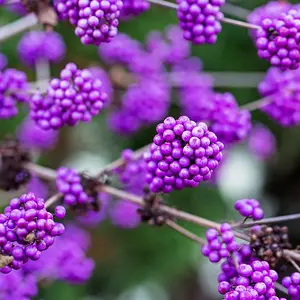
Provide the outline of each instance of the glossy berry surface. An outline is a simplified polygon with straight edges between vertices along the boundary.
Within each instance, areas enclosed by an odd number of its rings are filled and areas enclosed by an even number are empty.
[[[151,192],[161,192],[168,193],[175,189],[179,190],[185,187],[194,187],[198,186],[200,182],[210,180],[213,171],[218,165],[222,158],[222,151],[224,146],[213,132],[209,131],[205,123],[197,123],[184,116],[182,116],[176,120],[171,117],[166,118],[163,123],[158,124],[156,128],[157,133],[153,139],[149,152],[143,156],[147,164],[147,180],[150,185]]]

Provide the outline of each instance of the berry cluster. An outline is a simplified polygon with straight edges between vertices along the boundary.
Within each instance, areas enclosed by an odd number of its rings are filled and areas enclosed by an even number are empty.
[[[78,1],[76,0],[55,0],[54,2],[54,6],[56,10],[58,16],[60,20],[67,20],[67,18],[72,25],[76,25],[79,19],[78,6]]]
[[[57,170],[57,174],[56,185],[59,192],[63,194],[63,202],[68,206],[80,209],[85,208],[88,206],[93,205],[97,202],[98,203],[96,199],[98,195],[96,195],[96,198],[91,196],[87,192],[84,188],[84,178],[74,169],[62,167]]]
[[[21,186],[25,184],[30,180],[31,176],[29,172],[24,165],[30,161],[29,153],[20,146],[19,142],[14,139],[8,138],[3,140],[0,144],[1,167],[0,168],[0,188],[6,191],[13,190],[17,190]]]
[[[202,254],[209,258],[210,262],[214,263],[218,263],[221,259],[229,257],[231,253],[235,252],[238,248],[238,244],[235,240],[235,237],[231,227],[228,223],[223,223],[220,228],[220,233],[215,229],[211,229],[207,230],[206,235],[207,243],[202,248]]]
[[[103,221],[107,218],[109,212],[109,208],[111,201],[111,196],[107,194],[102,192],[97,195],[97,199],[96,200],[98,204],[99,208],[98,210],[89,210],[85,212],[81,215],[77,216],[76,220],[77,220],[82,224],[88,227],[95,227],[97,226]]]
[[[30,31],[23,36],[18,45],[18,51],[20,58],[25,65],[33,66],[40,61],[45,60],[56,63],[62,60],[64,56],[65,52],[65,46],[64,42],[62,38],[58,33],[54,32]]]
[[[150,2],[146,0],[123,0],[123,8],[122,8],[120,17],[122,20],[126,20],[139,15],[146,11],[150,8]]]
[[[227,143],[232,143],[241,141],[247,137],[251,129],[251,114],[249,111],[240,109],[234,97],[229,93],[220,94],[215,92],[213,102],[214,107],[211,111],[211,118],[207,120],[212,122],[211,123],[210,129],[215,133],[222,142]]]
[[[141,221],[141,218],[138,212],[139,206],[136,204],[126,200],[121,199],[115,202],[110,211],[110,216],[112,223],[113,224],[122,228],[126,229],[130,229],[138,227]]]
[[[43,254],[38,261],[32,261],[24,265],[24,270],[29,273],[35,276],[36,278],[41,280],[45,278],[49,280],[62,280],[71,284],[84,284],[91,276],[95,265],[93,260],[87,257],[86,254],[90,246],[90,237],[88,233],[79,227],[73,224],[67,224],[67,228],[65,234],[57,240],[53,246],[47,250],[47,255]]]
[[[80,39],[82,43],[86,45],[91,44],[98,45],[103,42],[110,42],[112,38],[116,36],[118,31],[117,26],[120,24],[118,19],[124,3],[120,0],[108,0],[104,1],[92,0],[94,1],[86,0],[79,0],[78,3],[79,8],[78,13],[79,19],[76,26],[75,33]]]
[[[102,110],[107,102],[107,95],[102,88],[102,82],[98,79],[93,79],[92,74],[88,69],[79,70],[75,64],[69,62],[60,74],[60,78],[52,79],[48,88],[46,96],[43,97],[39,94],[35,94],[31,100],[31,117],[43,130],[56,129],[56,130],[66,125],[73,126],[80,122],[88,122]]]
[[[299,46],[300,36],[300,25],[299,27],[300,13],[296,10],[290,10],[286,13],[283,13],[275,19],[266,18],[261,21],[261,29],[256,31],[256,45],[258,49],[258,54],[260,58],[268,60],[274,66],[278,67],[283,70],[292,69],[297,69],[300,61],[300,50]]]
[[[19,127],[17,131],[17,137],[22,147],[30,149],[34,149],[45,150],[53,148],[56,144],[58,137],[58,131],[50,129],[48,130],[44,130],[40,127],[30,118],[26,118],[23,122]]]
[[[108,75],[105,71],[105,70],[101,68],[96,66],[93,66],[89,68],[89,70],[92,74],[92,77],[95,79],[99,79],[102,83],[102,88],[103,92],[107,94],[107,102],[109,102],[109,104],[112,100],[113,89],[112,84]]]
[[[238,275],[237,281],[238,285],[232,283],[227,281],[220,282],[218,289],[220,293],[224,295],[225,300],[239,300],[245,299],[249,300],[262,299],[271,299],[273,300],[280,299],[276,297],[275,284],[274,284],[278,278],[278,275],[276,271],[270,269],[269,264],[264,261],[257,261],[257,260],[249,264],[242,264],[237,267],[237,271]]]
[[[249,136],[248,141],[248,147],[251,153],[256,157],[263,160],[268,158],[270,157],[275,153],[276,149],[276,138],[270,129],[261,124],[256,124],[252,129]]]
[[[300,273],[298,272],[294,272],[296,273],[291,274],[291,276],[286,276],[288,277],[283,278],[282,283],[283,286],[288,289],[288,293],[290,297],[294,300],[299,299],[300,295]]]
[[[18,112],[17,104],[26,102],[28,100],[28,96],[27,92],[28,90],[28,86],[27,77],[25,73],[14,69],[7,69],[1,72],[0,73],[0,119],[7,119],[16,116]]]
[[[251,231],[252,232],[250,244],[255,252],[255,256],[266,261],[274,268],[282,258],[284,249],[292,249],[292,246],[289,241],[288,229],[285,225],[284,227],[276,226],[272,227],[270,226],[257,227],[259,228],[254,227]]]
[[[142,157],[134,158],[134,152],[130,149],[126,149],[122,151],[121,156],[124,159],[125,163],[123,166],[116,169],[114,171],[123,187],[123,189],[132,193],[139,195],[143,195],[144,188],[146,184],[146,165]]]
[[[234,255],[227,258],[225,260],[221,265],[221,271],[218,276],[218,281],[219,283],[225,281],[230,282],[235,285],[239,285],[240,284],[238,279],[239,277],[236,266],[238,263],[238,265],[245,264],[249,264],[255,260],[252,254],[252,248],[248,245],[244,244],[240,244],[242,245],[239,245],[238,250],[234,252]]]
[[[295,126],[300,124],[300,112],[299,108],[300,98],[300,87],[299,89],[300,75],[299,70],[288,71],[282,72],[276,68],[270,68],[267,73],[263,81],[260,83],[258,88],[261,95],[266,98],[267,104],[262,105],[260,109],[273,119],[277,121],[280,125],[286,127],[291,126]]]
[[[291,8],[291,4],[285,1],[270,1],[264,5],[261,6],[256,8],[248,15],[247,19],[249,23],[257,25],[261,25],[262,21],[267,17],[272,20],[273,20],[279,17],[281,13],[287,13]],[[256,30],[251,30],[250,33],[251,37],[255,39]]]
[[[260,206],[260,202],[255,199],[242,199],[236,201],[234,207],[243,217],[247,218],[251,218],[254,220],[259,220],[263,219],[264,215],[264,211],[263,210]]]
[[[150,32],[147,37],[146,46],[148,51],[163,62],[167,64],[172,65],[179,63],[190,55],[190,44],[186,40],[182,38],[179,27],[173,25],[166,28],[164,37],[161,32],[156,31]]]
[[[38,292],[38,284],[37,280],[35,276],[31,274],[26,274],[22,269],[17,272],[12,272],[3,276],[1,276],[1,280],[0,299],[5,300],[17,299],[28,300],[33,298],[37,296]]]
[[[166,118],[163,123],[158,124],[156,128],[157,134],[154,138],[150,148],[150,152],[145,154],[144,158],[147,163],[147,181],[150,185],[151,192],[161,192],[168,193],[175,189],[180,190],[186,187],[194,187],[198,186],[200,182],[210,180],[213,170],[217,168],[222,158],[222,151],[224,146],[213,132],[209,131],[205,123],[197,123],[184,116],[182,116],[176,120],[171,117]]]
[[[217,40],[218,35],[222,29],[221,22],[224,16],[220,9],[225,3],[225,0],[207,0],[195,1],[177,0],[178,5],[177,16],[179,20],[179,25],[183,32],[183,37],[188,40],[196,44],[214,44]]]
[[[32,193],[22,195],[20,198],[15,198],[11,200],[9,206],[5,207],[4,214],[0,214],[0,243],[1,255],[7,256],[11,256],[13,260],[7,265],[0,269],[0,273],[8,273],[13,269],[20,269],[22,264],[26,263],[29,259],[33,260],[37,260],[41,257],[41,252],[46,250],[55,242],[55,237],[64,234],[64,224],[53,222],[53,215],[46,210],[44,200],[37,197]]]
[[[251,130],[251,115],[249,111],[240,109],[236,100],[232,94],[228,93],[223,93],[223,94],[214,92],[211,88],[212,80],[208,77],[199,77],[204,79],[200,86],[196,82],[197,78],[195,78],[195,86],[192,86],[183,88],[181,95],[181,105],[185,114],[195,120],[209,122],[210,126],[209,128],[216,134],[221,141],[228,144],[238,142],[246,138]]]

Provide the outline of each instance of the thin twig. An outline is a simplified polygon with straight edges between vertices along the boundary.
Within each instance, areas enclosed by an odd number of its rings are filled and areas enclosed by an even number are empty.
[[[38,60],[37,60],[35,68],[36,68],[36,79],[38,83],[45,82],[47,86],[51,78],[50,64],[48,60],[42,59]],[[43,90],[47,88],[46,87],[39,85],[36,87]]]
[[[15,35],[31,28],[38,24],[38,20],[35,14],[31,13],[15,21],[4,26],[0,27],[0,43],[11,37]]]
[[[300,253],[298,253],[293,250],[288,250],[287,249],[283,250],[283,251],[285,258],[289,257],[296,261],[299,261],[300,263]]]
[[[111,172],[116,169],[121,167],[127,162],[122,158],[118,158],[118,159],[112,162],[107,165],[100,171],[99,171],[95,177],[98,178],[105,172]],[[150,145],[143,146],[145,147],[140,148],[134,152],[133,157],[134,159],[138,159],[140,157],[148,150]]]
[[[230,24],[241,27],[245,27],[245,28],[258,30],[262,28],[261,27],[257,25],[248,23],[246,22],[241,21],[228,18],[223,18],[222,21],[224,23]]]
[[[45,167],[32,163],[27,163],[23,166],[27,169],[35,174],[39,177],[46,180],[55,180],[56,178],[56,171],[52,169]]]
[[[165,224],[169,226],[169,227],[183,235],[188,238],[200,244],[200,245],[204,245],[206,242],[204,239],[198,236],[186,229],[179,225],[175,222],[171,220],[166,220],[166,222]]]
[[[272,102],[272,98],[270,97],[268,98],[263,98],[249,103],[241,106],[240,108],[243,109],[245,109],[251,112],[252,111],[259,109],[267,105],[271,102]]]
[[[232,225],[233,228],[238,228],[238,227],[242,228],[246,228],[251,227],[256,225],[260,225],[276,223],[283,222],[291,221],[293,220],[300,219],[300,213],[295,214],[287,215],[275,217],[262,219],[262,220],[245,223],[241,224],[241,223]]]
[[[286,259],[294,266],[298,273],[299,271],[300,273],[300,267],[299,266],[291,257],[287,256]]]
[[[62,197],[63,195],[60,193],[58,193],[54,195],[48,199],[45,203],[45,208],[47,208],[54,204],[55,202],[59,201]]]
[[[275,285],[276,289],[285,294],[288,294],[288,290],[284,287],[283,286],[283,285],[278,282],[275,282]]]
[[[223,12],[234,17],[241,18],[239,19],[247,20],[247,18],[251,11],[249,11],[249,10],[233,4],[229,3],[225,3],[225,4],[221,9]]]

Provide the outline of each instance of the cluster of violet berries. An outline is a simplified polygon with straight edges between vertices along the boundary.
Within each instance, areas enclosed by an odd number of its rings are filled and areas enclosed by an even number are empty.
[[[94,116],[98,115],[107,103],[107,94],[103,91],[101,79],[94,79],[91,72],[87,69],[79,70],[74,63],[70,63],[60,72],[60,78],[52,79],[50,83],[45,97],[38,93],[33,96],[30,103],[31,105],[31,117],[43,130],[53,129],[57,130],[66,125],[73,126],[81,122],[89,122]]]
[[[288,293],[292,300],[296,300],[299,299],[300,295],[300,274],[299,272],[295,272],[290,276],[284,277],[282,281],[282,285],[286,288],[288,289]]]
[[[32,261],[26,264],[23,269],[28,273],[35,276],[39,280],[46,278],[52,281],[57,280],[61,280],[71,284],[83,284],[91,277],[95,265],[94,261],[86,256],[86,255],[91,243],[89,233],[71,222],[66,225],[66,233],[58,239],[52,247],[48,249],[46,255],[43,254],[38,261]]]
[[[55,4],[56,9],[60,18],[64,19],[68,18],[71,24],[76,25],[75,33],[84,45],[91,44],[98,45],[103,42],[109,42],[117,35],[120,15],[123,7],[123,1],[119,0],[101,0],[103,1],[95,0],[81,0],[77,1],[69,0],[58,0]]]
[[[65,54],[65,45],[63,39],[59,33],[53,32],[35,31],[31,31],[23,35],[18,45],[18,50],[19,56],[23,63],[30,66],[34,66],[40,61],[46,60],[50,62],[57,63],[62,60]]]
[[[242,199],[236,201],[234,207],[240,214],[241,215],[246,218],[250,218],[254,220],[260,220],[264,218],[264,212],[260,205],[259,201],[255,199]]]
[[[300,111],[299,107],[300,99],[300,87],[299,89],[300,75],[299,70],[288,71],[282,72],[276,68],[270,68],[262,82],[260,83],[258,88],[261,95],[263,97],[266,99],[266,104],[261,105],[260,109],[270,117],[279,123],[280,125],[285,127],[296,126],[300,124]]]
[[[269,128],[261,124],[255,124],[252,129],[249,135],[248,140],[248,148],[251,153],[257,158],[262,160],[267,159],[273,155],[276,151],[276,138],[275,136]]]
[[[196,123],[185,116],[181,116],[176,120],[172,117],[166,118],[163,123],[158,124],[156,128],[157,133],[153,139],[153,142],[150,147],[150,152],[145,153],[144,158],[147,164],[147,181],[152,192],[159,192],[170,193],[173,189],[180,190],[186,187],[194,187],[198,186],[200,182],[210,180],[213,170],[217,168],[222,158],[222,151],[224,147],[223,143],[219,141],[217,137],[213,132],[209,131],[205,123]]]
[[[59,192],[64,195],[63,199],[64,203],[68,206],[82,206],[90,203],[90,198],[84,190],[81,182],[81,178],[79,173],[75,169],[63,167],[60,167],[57,171],[56,186]]]
[[[123,0],[123,8],[122,8],[120,17],[122,20],[126,20],[139,15],[146,11],[150,8],[150,2],[146,0]]]
[[[274,66],[278,67],[283,70],[292,69],[296,69],[299,67],[300,57],[300,49],[299,45],[300,39],[300,13],[296,10],[290,10],[286,13],[280,14],[277,18],[273,19],[266,18],[261,21],[261,29],[258,29],[256,33],[256,45],[258,49],[258,54],[260,58],[267,60]]]
[[[28,101],[28,96],[26,92],[29,88],[26,75],[24,72],[13,69],[7,69],[0,72],[0,119],[8,119],[17,115],[18,111],[17,103],[23,103]]]
[[[274,300],[285,299],[276,297],[275,283],[278,278],[278,275],[276,271],[270,269],[269,264],[264,261],[258,261],[256,260],[249,264],[242,264],[237,267],[237,271],[238,275],[234,283],[226,281],[220,282],[218,288],[219,292],[224,295],[225,300],[239,300],[245,299],[249,300],[264,299]]]
[[[179,20],[179,25],[183,32],[183,37],[188,40],[194,43],[199,45],[204,44],[214,44],[217,40],[218,35],[222,29],[221,22],[224,16],[220,9],[225,3],[225,0],[205,0],[195,1],[177,0],[178,6],[177,12],[177,16]]]
[[[229,257],[231,253],[236,252],[239,246],[235,240],[235,236],[229,223],[225,223],[220,226],[220,232],[215,229],[207,229],[206,236],[207,242],[202,248],[202,254],[209,258],[210,262],[214,263],[218,263],[221,259]]]
[[[6,256],[10,256],[14,259],[9,264],[1,268],[0,272],[7,274],[13,269],[19,270],[21,266],[29,260],[38,260],[40,257],[42,252],[48,249],[54,242],[56,237],[62,235],[65,230],[63,224],[57,223],[53,220],[53,215],[46,210],[44,199],[38,198],[32,193],[22,195],[20,198],[15,198],[11,200],[9,205],[4,209],[4,213],[0,215],[0,245],[1,255]],[[64,217],[60,213],[58,217]]]

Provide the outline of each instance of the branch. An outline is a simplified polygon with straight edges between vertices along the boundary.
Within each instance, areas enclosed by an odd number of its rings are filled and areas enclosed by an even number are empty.
[[[205,240],[200,237],[199,237],[193,233],[179,225],[175,222],[171,220],[166,220],[166,223],[164,223],[174,230],[178,232],[184,236],[200,244],[200,245],[204,245],[206,242]]]
[[[100,171],[98,173],[95,178],[99,178],[104,172],[110,172],[118,168],[123,166],[126,162],[124,159],[120,158],[118,158],[118,159],[107,165]],[[147,151],[148,151],[150,144],[149,144],[135,151],[133,155],[134,159],[138,159],[141,156]]]
[[[245,223],[241,224],[241,223],[232,225],[233,228],[246,228],[251,227],[257,225],[262,225],[275,223],[291,221],[293,220],[300,219],[300,213],[295,214],[287,215],[275,217],[262,219],[262,220]]]
[[[11,37],[15,35],[31,28],[38,24],[38,19],[34,13],[30,13],[30,14],[4,26],[0,27],[0,43]]]

